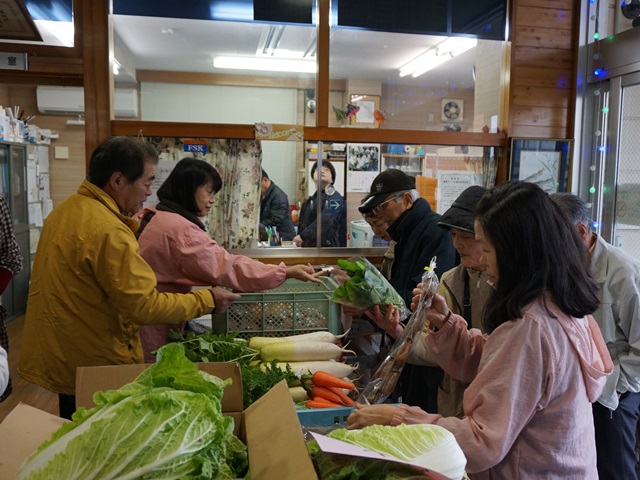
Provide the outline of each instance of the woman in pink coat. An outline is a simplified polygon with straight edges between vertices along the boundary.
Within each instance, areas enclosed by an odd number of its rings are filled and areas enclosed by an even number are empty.
[[[199,218],[207,215],[212,207],[215,194],[222,188],[222,180],[215,168],[203,160],[188,157],[179,161],[156,193],[160,201],[155,207],[148,208],[140,213],[141,225],[137,233],[141,254],[156,274],[158,291],[184,293],[190,291],[193,286],[212,285],[229,288],[239,292],[252,292],[272,289],[281,285],[288,277],[307,281],[320,282],[313,274],[313,267],[309,265],[299,265],[288,267],[283,263],[276,265],[265,264],[241,255],[232,255],[210,238]],[[153,352],[167,342],[167,334],[170,329],[176,329],[177,325],[150,325],[141,327],[140,332],[146,362],[156,361]],[[239,296],[215,287],[216,312],[224,311]]]
[[[464,418],[445,418],[405,404],[362,406],[348,418],[349,429],[375,424],[436,423],[452,432],[467,458],[467,470],[474,479],[568,479],[597,480],[595,441],[591,403],[597,399],[613,366],[600,332],[590,314],[597,308],[596,286],[585,270],[582,246],[575,230],[561,211],[536,184],[508,181],[483,195],[476,209],[475,234],[483,249],[483,262],[495,289],[485,308],[483,322],[488,335],[467,327],[465,319],[451,312],[441,296],[435,295],[429,314],[430,333],[426,338],[427,347],[442,368],[455,379],[470,383],[463,400]]]

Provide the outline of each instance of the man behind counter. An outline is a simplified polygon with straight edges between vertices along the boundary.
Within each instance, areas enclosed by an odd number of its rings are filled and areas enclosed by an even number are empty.
[[[289,201],[286,193],[273,182],[270,179],[266,171],[263,169],[260,187],[261,191],[260,220],[260,228],[276,227],[278,234],[282,240],[291,241],[296,234],[290,213]]]
[[[218,294],[206,289],[180,294],[157,292],[155,273],[139,254],[138,244],[134,234],[140,224],[129,217],[136,213],[150,194],[158,157],[153,147],[126,137],[113,137],[101,143],[91,155],[88,177],[74,194],[55,208],[44,223],[34,263],[23,334],[23,349],[18,370],[22,377],[59,395],[61,417],[70,418],[75,409],[76,367],[142,363],[143,358],[138,325],[158,323],[179,323],[211,312],[215,305],[215,311],[224,311],[239,295],[230,292]]]

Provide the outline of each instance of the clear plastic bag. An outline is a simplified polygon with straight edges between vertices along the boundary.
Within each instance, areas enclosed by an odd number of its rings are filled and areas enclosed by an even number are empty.
[[[398,381],[403,368],[412,350],[414,343],[420,339],[420,335],[424,328],[428,325],[427,314],[430,308],[433,296],[438,288],[439,282],[435,273],[436,261],[434,256],[422,277],[422,293],[416,309],[408,321],[404,329],[387,356],[382,362],[358,398],[357,403],[364,404],[379,404],[384,402],[393,391]]]

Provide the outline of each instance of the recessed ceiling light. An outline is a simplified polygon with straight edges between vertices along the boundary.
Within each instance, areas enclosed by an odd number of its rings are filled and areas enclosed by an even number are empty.
[[[169,27],[164,27],[160,29],[162,34],[170,35],[174,34],[175,30],[173,28]]]
[[[241,57],[234,57],[222,56],[214,58],[213,63],[214,68],[271,71],[309,73],[317,72],[316,61],[269,58]]]

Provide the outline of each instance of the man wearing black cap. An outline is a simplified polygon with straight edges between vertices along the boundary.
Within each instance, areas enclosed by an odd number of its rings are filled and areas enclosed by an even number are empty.
[[[358,209],[363,214],[373,213],[388,224],[387,234],[396,242],[395,257],[389,281],[409,306],[411,302],[413,289],[421,280],[424,269],[435,255],[437,261],[436,273],[438,277],[456,265],[456,255],[449,231],[438,226],[440,215],[433,211],[427,201],[420,197],[415,187],[415,178],[397,169],[390,169],[382,172],[374,180],[371,186],[369,195]],[[406,365],[401,376],[402,399],[404,403],[419,406],[429,412],[437,412],[437,397],[438,387],[443,377],[441,368],[410,365]]]

